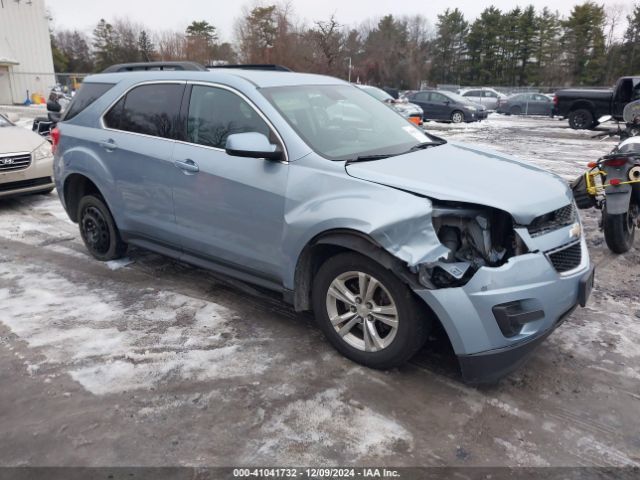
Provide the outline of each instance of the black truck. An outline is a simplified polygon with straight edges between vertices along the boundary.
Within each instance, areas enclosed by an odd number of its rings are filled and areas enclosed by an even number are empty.
[[[554,114],[568,119],[570,127],[574,129],[591,129],[598,125],[597,119],[602,116],[610,115],[617,120],[622,120],[622,115],[625,105],[631,101],[640,99],[640,76],[620,77],[612,89],[565,89],[557,91],[554,98]]]

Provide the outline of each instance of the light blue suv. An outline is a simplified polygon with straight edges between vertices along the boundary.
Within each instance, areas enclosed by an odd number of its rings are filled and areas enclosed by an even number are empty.
[[[71,220],[78,223],[83,240],[93,257],[105,261],[124,255],[128,243],[280,292],[298,311],[313,310],[319,326],[336,349],[354,361],[376,368],[390,368],[406,362],[424,343],[430,329],[439,321],[460,361],[464,378],[471,382],[492,381],[509,372],[579,304],[585,305],[593,282],[593,271],[570,190],[557,176],[513,158],[471,146],[446,142],[425,132],[358,88],[335,78],[290,72],[217,69],[210,71],[155,71],[100,74],[87,78],[54,135],[56,189]]]

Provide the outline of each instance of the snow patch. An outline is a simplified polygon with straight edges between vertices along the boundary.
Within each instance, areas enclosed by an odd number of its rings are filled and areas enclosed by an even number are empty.
[[[280,460],[285,457],[290,464],[311,464],[318,462],[317,452],[325,450],[327,458],[331,458],[331,452],[337,450],[343,455],[355,462],[362,458],[380,457],[393,454],[401,443],[408,450],[413,449],[413,437],[406,429],[394,420],[356,402],[350,402],[344,389],[331,388],[323,391],[306,400],[297,400],[288,404],[276,414],[264,425],[261,437],[268,438],[259,450],[259,455],[263,458]]]

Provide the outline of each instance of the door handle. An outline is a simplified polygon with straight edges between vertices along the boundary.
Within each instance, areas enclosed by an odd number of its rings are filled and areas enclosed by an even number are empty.
[[[176,160],[174,163],[175,166],[185,172],[190,173],[195,173],[199,172],[199,168],[197,164],[192,160],[188,159],[183,161]]]
[[[117,145],[113,139],[107,139],[109,140],[104,140],[99,142],[99,145],[103,148],[108,151],[112,151],[116,149]]]

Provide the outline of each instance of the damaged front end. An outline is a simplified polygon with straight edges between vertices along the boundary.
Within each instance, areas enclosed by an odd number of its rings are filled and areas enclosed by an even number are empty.
[[[465,285],[481,267],[499,267],[515,256],[527,253],[528,249],[515,231],[512,216],[505,212],[491,207],[449,202],[433,203],[432,210],[432,219],[435,232],[442,245],[448,250],[447,254],[435,261],[423,263],[418,267],[419,280],[421,284],[430,289],[457,287]]]

